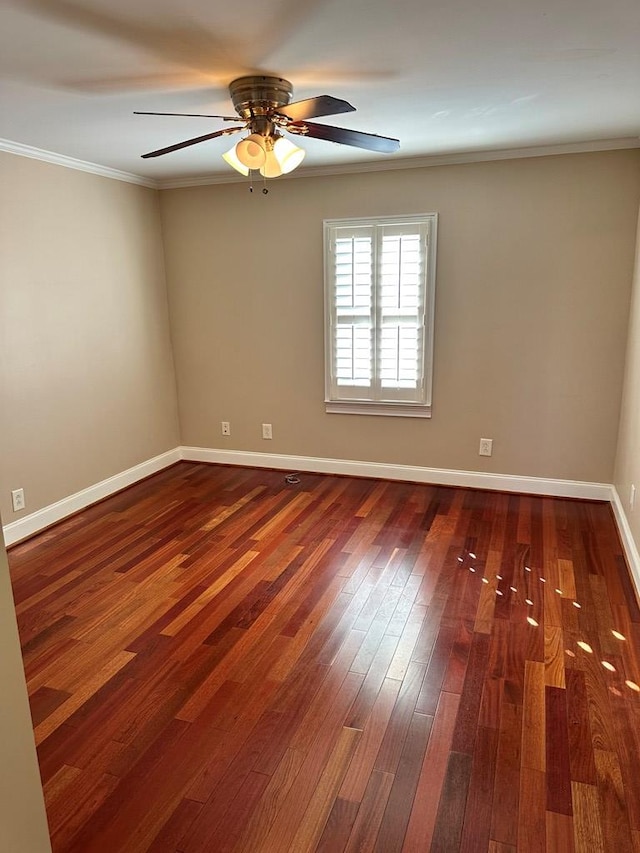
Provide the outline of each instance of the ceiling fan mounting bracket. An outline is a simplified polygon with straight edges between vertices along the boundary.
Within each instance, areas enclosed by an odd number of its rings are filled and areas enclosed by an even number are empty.
[[[290,103],[293,92],[292,84],[283,78],[268,76],[255,75],[238,78],[230,83],[229,88],[231,99],[238,114],[245,119],[267,114]]]

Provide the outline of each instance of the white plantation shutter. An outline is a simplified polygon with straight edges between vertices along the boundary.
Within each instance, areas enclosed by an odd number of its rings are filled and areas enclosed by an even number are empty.
[[[327,364],[326,400],[328,411],[367,411],[376,413],[429,416],[430,408],[436,214],[426,216],[377,220],[338,220],[325,223],[326,266]]]
[[[333,348],[335,367],[335,381],[338,386],[370,389],[373,378],[372,364],[374,348],[373,329],[374,321],[373,272],[374,259],[370,229],[361,229],[361,233],[353,233],[336,238],[334,252],[335,263],[334,272],[334,304],[335,330]]]
[[[426,235],[417,222],[407,234],[407,226],[380,226],[379,231],[379,281],[377,370],[379,378],[381,399],[394,395],[406,401],[418,402],[422,399],[424,364],[424,316],[426,245]]]

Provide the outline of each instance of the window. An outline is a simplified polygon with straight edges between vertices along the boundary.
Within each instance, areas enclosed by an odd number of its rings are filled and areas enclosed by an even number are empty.
[[[431,417],[431,398],[437,213],[404,217],[325,221],[326,361],[326,411],[332,412]]]

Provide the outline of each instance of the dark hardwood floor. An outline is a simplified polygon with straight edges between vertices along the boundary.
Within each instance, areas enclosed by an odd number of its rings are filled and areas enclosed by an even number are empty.
[[[37,744],[54,850],[78,853],[216,853],[220,851],[380,851],[623,853],[640,849],[640,615],[608,504],[302,474],[298,485],[287,485],[281,472],[180,463],[10,550],[10,561]]]

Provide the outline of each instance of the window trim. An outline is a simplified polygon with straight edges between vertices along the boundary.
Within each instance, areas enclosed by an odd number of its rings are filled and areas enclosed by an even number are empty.
[[[324,330],[325,352],[325,412],[330,413],[380,415],[385,416],[430,418],[432,414],[432,405],[436,269],[438,212],[419,214],[336,219],[323,220],[324,255]],[[331,248],[331,232],[334,227],[356,228],[364,226],[389,226],[418,223],[427,225],[426,272],[424,303],[424,321],[423,374],[424,398],[422,402],[390,401],[352,397],[332,397],[332,341],[333,291]]]

